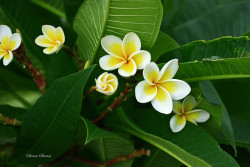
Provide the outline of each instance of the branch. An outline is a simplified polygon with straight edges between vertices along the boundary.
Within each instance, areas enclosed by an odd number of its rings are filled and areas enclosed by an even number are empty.
[[[108,112],[112,112],[122,101],[125,101],[126,97],[128,93],[128,92],[132,91],[132,89],[130,85],[130,84],[127,83],[125,88],[123,92],[121,92],[118,98],[115,98],[115,99],[111,105],[98,117],[94,120],[93,119],[93,123],[95,123],[95,124],[102,120],[108,113]]]
[[[115,158],[103,163],[101,162],[96,162],[83,159],[75,157],[74,160],[82,163],[85,164],[95,167],[107,167],[116,163],[124,161],[127,161],[133,158],[140,157],[144,155],[149,156],[150,156],[150,150],[141,149],[139,150],[135,150],[131,153],[129,155],[121,156]]]
[[[117,106],[119,106],[120,103],[126,100],[126,97],[129,92],[133,90],[132,89],[136,84],[137,82],[138,84],[138,80],[142,74],[142,71],[140,71],[137,75],[136,77],[131,77],[126,85],[125,89],[120,93],[119,97],[116,97],[111,105],[102,113],[101,114],[101,115],[94,120],[92,122],[96,124],[97,123],[101,121],[108,113],[113,111]]]
[[[77,52],[77,46],[75,46],[75,53],[73,52],[69,46],[65,45],[63,45],[63,49],[64,49],[76,59],[78,64],[80,68],[79,70],[80,72],[83,68],[83,64],[81,59]]]
[[[6,125],[21,126],[22,124],[22,122],[21,121],[16,119],[12,119],[8,117],[3,115],[0,113],[0,122],[4,124],[5,125]]]
[[[46,81],[42,73],[42,71],[39,71],[26,56],[25,49],[23,45],[23,43],[22,42],[19,48],[15,53],[14,51],[14,55],[17,61],[25,66],[25,67],[30,73],[33,78],[33,79],[36,83],[38,87],[42,94],[43,93],[44,93],[46,86]]]

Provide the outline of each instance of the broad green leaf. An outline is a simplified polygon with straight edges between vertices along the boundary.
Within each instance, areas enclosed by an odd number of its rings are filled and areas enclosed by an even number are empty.
[[[23,117],[23,116],[25,113],[27,111],[21,108],[18,108],[12,107],[8,105],[0,105],[0,113],[3,114],[3,115],[13,119],[17,119],[21,121]]]
[[[188,44],[184,45],[161,56],[158,62],[164,63],[173,58],[178,58],[181,63],[176,77],[188,81],[192,81],[211,80],[215,79],[238,78],[243,78],[250,77],[250,58],[249,56],[250,48],[248,47],[249,43],[249,37],[240,37],[236,38],[230,37],[224,37],[206,42],[204,41],[195,41]]]
[[[216,106],[212,104],[208,101],[206,99],[200,98],[199,97],[198,102],[199,100],[198,105],[196,108],[198,109],[202,109],[210,113],[210,117],[208,121],[204,124],[200,124],[199,126],[204,128],[207,131],[214,137],[218,136],[219,131],[220,133],[222,119],[223,111],[222,107],[218,105]]]
[[[250,148],[250,133],[249,129],[250,127],[250,123],[231,116],[232,124],[234,131],[235,141],[235,145],[236,143],[237,147]],[[220,143],[229,144],[230,144],[226,138],[222,135],[219,135],[217,139]]]
[[[30,1],[40,6],[53,13],[63,18],[66,18],[64,9],[64,5],[63,0],[32,0]]]
[[[207,100],[214,104],[217,104],[222,106],[223,108],[223,113],[221,126],[221,130],[223,134],[230,143],[232,146],[235,152],[235,155],[237,152],[235,142],[234,132],[232,126],[232,124],[225,105],[224,104],[216,90],[210,81],[204,81],[199,83],[202,89],[204,95]]]
[[[134,148],[132,143],[116,134],[108,131],[104,130],[101,129],[91,122],[85,118],[81,117],[84,122],[86,127],[86,131],[87,133],[85,141],[86,147],[90,149],[97,155],[98,159],[102,162],[106,162],[121,155],[127,155],[134,151]],[[124,167],[129,167],[133,164],[133,160],[129,160],[131,161],[120,162],[113,165],[111,166]]]
[[[232,166],[238,166],[235,160],[223,151],[220,148],[217,142],[213,138],[200,128],[188,122],[186,126],[180,133],[174,133],[170,130],[169,123],[170,117],[157,112],[152,109],[144,108],[140,105],[136,106],[132,105],[123,105],[124,111],[120,108],[115,111],[111,117],[107,120],[105,124],[110,127],[118,129],[131,134],[142,139],[143,140],[150,143],[155,146],[172,156],[187,166],[195,166],[199,167],[206,166],[223,166],[227,167]],[[131,99],[132,101],[136,101],[135,99]]]
[[[179,45],[170,37],[166,34],[160,31],[156,41],[153,47],[151,48],[150,52],[152,61],[156,61],[162,54],[179,47]]]
[[[82,71],[62,78],[61,78],[53,82],[52,84],[42,97],[31,108],[26,114],[23,123],[20,135],[17,141],[15,149],[15,155],[16,159],[24,163],[31,164],[39,164],[43,163],[48,162],[56,158],[68,149],[72,144],[74,140],[78,126],[79,121],[82,102],[83,89],[94,66],[92,66]],[[51,158],[42,158],[34,159],[26,158],[26,154],[38,155],[42,153],[46,155],[51,155]]]
[[[212,80],[221,79],[242,78],[250,78],[250,57],[244,57],[240,58],[235,58],[223,59],[208,61],[193,62],[187,63],[181,63],[177,74],[176,77],[189,82],[197,81]]]
[[[225,36],[238,36],[250,30],[250,20],[248,19],[250,15],[250,2],[247,0],[208,0],[184,0],[176,0],[171,4],[172,9],[171,13],[165,14],[163,20],[164,24],[162,24],[161,30],[165,32],[173,38],[176,39],[179,44],[184,44],[196,40],[209,40],[220,37]],[[168,3],[162,3],[168,5]]]
[[[21,69],[20,69],[13,64],[11,64],[7,67],[0,66],[0,81],[1,79],[0,88],[0,95],[1,93],[0,100],[0,105],[9,105],[14,107],[18,107],[28,109],[31,105],[35,103],[37,99],[41,96],[41,94],[38,90],[37,85],[33,82],[31,78],[20,74]],[[13,70],[13,67],[17,69]]]
[[[81,6],[78,11],[75,18],[74,23],[74,31],[78,34],[79,38],[78,39],[79,53],[85,60],[91,60],[92,64],[99,53],[102,57],[105,53],[99,50],[100,46],[100,42],[102,37],[108,35],[114,35],[123,38],[129,32],[134,32],[141,38],[142,47],[152,47],[156,39],[159,32],[160,24],[162,17],[162,5],[160,0],[135,1],[131,0],[90,0],[86,0]]]

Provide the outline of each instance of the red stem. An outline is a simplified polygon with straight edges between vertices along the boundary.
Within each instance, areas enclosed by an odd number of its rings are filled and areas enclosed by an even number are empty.
[[[6,125],[21,126],[22,124],[22,122],[16,119],[12,119],[3,115],[0,113],[0,122],[1,122],[5,125]]]
[[[71,49],[71,48],[65,45],[62,47],[76,59],[78,64],[80,68],[79,70],[80,72],[83,68],[83,64],[81,59],[80,58],[80,57],[77,52],[77,46],[75,46],[75,54]]]
[[[42,73],[42,71],[39,71],[26,56],[25,49],[22,43],[19,48],[15,53],[14,51],[14,55],[17,61],[18,59],[19,63],[23,64],[25,67],[30,73],[33,78],[33,79],[36,83],[38,87],[42,94],[43,93],[44,93],[46,86],[46,81]]]
[[[123,156],[119,156],[115,158],[103,163],[101,162],[96,162],[83,159],[79,158],[74,158],[74,160],[75,160],[84,164],[85,164],[95,167],[99,167],[104,166],[102,167],[107,167],[116,163],[124,161],[127,161],[131,159],[136,157],[140,157],[144,155],[149,156],[150,156],[150,150],[141,149],[139,150],[135,150],[131,153],[127,155]]]
[[[108,113],[109,112],[110,112],[114,109],[123,101],[124,101],[125,97],[127,96],[128,92],[130,92],[132,89],[129,84],[127,84],[123,92],[122,91],[120,95],[117,99],[116,97],[115,99],[111,105],[98,117],[94,120],[93,119],[93,123],[95,123],[95,124],[101,121]]]

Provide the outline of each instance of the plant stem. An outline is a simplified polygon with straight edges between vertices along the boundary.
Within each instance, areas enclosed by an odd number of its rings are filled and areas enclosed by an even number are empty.
[[[3,115],[0,113],[0,122],[1,122],[5,125],[6,125],[21,126],[22,124],[22,122],[21,121],[16,119],[12,119]]]
[[[25,67],[30,73],[33,78],[33,79],[36,83],[38,87],[42,94],[43,93],[44,93],[46,86],[46,81],[42,73],[42,71],[39,71],[26,56],[25,49],[23,45],[23,43],[22,43],[19,48],[15,53],[14,51],[14,55],[17,61],[25,66]]]
[[[108,113],[108,112],[112,112],[121,102],[125,100],[128,93],[128,92],[132,91],[132,88],[130,84],[128,83],[127,82],[125,89],[124,88],[123,92],[120,93],[119,97],[115,98],[112,104],[98,117],[94,120],[93,119],[93,123],[95,123],[95,124],[102,120]]]
[[[79,70],[80,72],[83,68],[84,67],[81,59],[77,52],[77,46],[75,46],[75,53],[73,52],[69,46],[65,45],[63,45],[63,49],[64,49],[69,53],[76,59],[78,64],[80,68]]]
[[[125,89],[120,93],[119,97],[116,97],[111,105],[102,113],[101,114],[101,115],[94,120],[92,122],[96,124],[97,123],[101,121],[108,113],[113,111],[121,102],[126,100],[126,97],[129,92],[132,91],[132,87],[134,87],[138,81],[138,80],[142,74],[142,71],[141,71],[135,76],[137,77],[132,77],[129,79],[127,84],[126,85]]]
[[[133,158],[140,157],[144,155],[149,156],[150,156],[150,150],[141,149],[139,150],[135,150],[131,153],[127,155],[123,156],[119,156],[115,158],[103,163],[101,162],[96,162],[83,159],[75,157],[74,160],[82,163],[85,164],[95,167],[107,167],[116,163],[124,161],[127,161]]]

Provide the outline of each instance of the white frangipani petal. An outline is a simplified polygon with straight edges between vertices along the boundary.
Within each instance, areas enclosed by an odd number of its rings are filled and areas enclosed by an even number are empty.
[[[148,84],[146,81],[142,81],[140,82],[139,82],[135,88],[135,94],[137,101],[141,103],[145,103],[149,102],[155,98],[157,91],[157,86]]]
[[[9,39],[12,34],[11,30],[8,26],[4,25],[0,25],[0,42],[2,42],[2,40],[6,35]]]
[[[126,63],[127,62],[116,57],[108,55],[105,56],[101,57],[99,60],[99,64],[102,69],[108,71],[112,70],[117,69],[122,66],[122,65]]]
[[[189,85],[185,82],[181,80],[174,79],[170,79],[172,80],[169,80],[165,82],[158,84],[160,85],[166,89],[170,94],[172,98],[172,99],[177,100],[183,99],[185,97],[190,93],[191,89]]]
[[[143,69],[143,74],[144,78],[149,84],[153,85],[158,82],[159,76],[159,69],[157,65],[153,62],[152,62],[148,64],[147,64],[144,70]]]
[[[103,37],[101,41],[101,44],[103,48],[109,55],[123,59],[124,59],[124,53],[122,47],[122,40],[119,38],[113,35],[109,35],[104,37]]]
[[[184,99],[182,107],[183,112],[187,112],[192,110],[196,105],[197,103],[194,97],[192,96],[188,96]]]
[[[136,64],[138,70],[139,69],[144,69],[146,65],[150,63],[151,59],[151,56],[149,52],[142,50],[137,52],[136,52],[129,57],[134,60]]]
[[[136,52],[140,51],[141,47],[141,42],[139,38],[135,33],[131,32],[127,34],[126,35],[123,40],[122,43],[123,50],[125,54],[126,58],[128,58],[133,54]]]
[[[9,49],[12,51],[17,49],[21,44],[21,38],[20,34],[16,33],[15,33],[11,35],[9,39]]]
[[[170,127],[172,131],[176,133],[181,131],[185,126],[186,124],[186,120],[185,116],[175,115],[171,118],[170,123]]]
[[[173,103],[170,95],[165,89],[160,86],[157,86],[157,93],[155,97],[151,102],[153,107],[154,107],[154,109],[161,113],[166,114],[170,114],[172,111],[173,107]]]
[[[3,62],[4,66],[7,66],[13,59],[13,54],[10,50],[9,53],[9,55],[8,53],[5,57],[4,55]]]
[[[159,79],[161,83],[164,82],[165,82],[170,79],[172,79],[178,70],[179,66],[178,63],[178,59],[173,59],[171,60],[163,66],[162,70],[161,68]]]
[[[194,110],[193,110],[189,112],[186,113],[188,116],[197,122],[205,122],[209,119],[210,115],[207,111],[200,109],[196,109]]]

